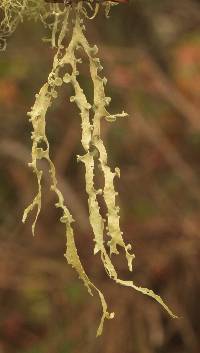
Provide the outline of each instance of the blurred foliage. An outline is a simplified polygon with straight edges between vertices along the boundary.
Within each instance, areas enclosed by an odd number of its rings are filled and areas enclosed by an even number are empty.
[[[104,291],[111,309],[116,312],[116,319],[106,323],[104,336],[95,340],[95,332],[99,314],[97,300],[92,302],[63,258],[65,243],[62,226],[57,224],[58,214],[53,208],[53,196],[46,190],[42,213],[36,231],[38,237],[31,238],[31,223],[25,226],[21,224],[23,209],[29,203],[35,190],[35,183],[27,166],[30,156],[30,127],[26,114],[33,102],[35,93],[44,81],[51,65],[53,54],[51,48],[41,40],[47,33],[41,25],[28,22],[21,24],[8,42],[7,50],[0,55],[0,213],[1,254],[0,259],[0,303],[1,311],[0,334],[0,352],[4,353],[91,353],[150,353],[198,353],[200,349],[199,298],[200,291],[199,274],[200,183],[199,179],[200,125],[199,113],[200,105],[200,29],[200,4],[198,0],[182,0],[181,4],[172,0],[135,0],[127,5],[120,5],[113,8],[110,19],[106,20],[102,11],[94,21],[88,22],[88,39],[98,45],[105,74],[108,78],[107,93],[113,97],[112,106],[113,111],[123,108],[130,114],[129,118],[112,125],[105,122],[102,131],[110,156],[110,164],[121,166],[121,178],[118,182],[119,200],[122,211],[122,226],[126,240],[134,244],[137,260],[135,265],[134,280],[159,292],[183,319],[172,321],[155,303],[127,289],[121,289],[107,280],[98,258],[92,255],[91,231],[87,221],[87,205],[82,167],[76,164],[76,155],[81,154],[79,118],[76,110],[69,102],[70,92],[64,89],[50,113],[48,133],[52,148],[51,153],[57,167],[68,206],[77,217],[76,240],[82,260],[90,276]],[[127,279],[131,279],[122,260],[117,259],[118,269]],[[86,66],[81,74],[86,88],[90,93]]]

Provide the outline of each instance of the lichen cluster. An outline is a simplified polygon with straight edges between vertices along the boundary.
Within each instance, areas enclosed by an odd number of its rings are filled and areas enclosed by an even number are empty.
[[[0,0],[0,50],[5,50],[7,42],[8,37],[15,31],[20,22],[22,22],[27,19],[28,20],[41,21],[45,27],[49,28],[52,32],[55,31],[55,25],[58,29],[63,17],[64,11],[63,7],[56,4],[48,4],[43,0]]]
[[[91,295],[96,291],[100,297],[103,311],[101,320],[96,334],[101,335],[105,318],[110,319],[114,317],[114,313],[108,313],[106,302],[102,293],[89,279],[80,261],[74,239],[73,224],[74,220],[70,212],[65,205],[64,200],[57,183],[55,167],[50,157],[49,143],[46,133],[46,118],[48,110],[58,95],[60,86],[67,84],[72,86],[74,93],[69,100],[77,105],[81,120],[82,136],[81,140],[84,151],[83,156],[77,156],[78,161],[83,162],[85,169],[85,180],[88,199],[89,218],[94,236],[94,254],[99,254],[106,272],[110,278],[119,284],[131,287],[140,292],[153,298],[161,304],[172,317],[176,317],[160,297],[151,290],[137,286],[131,281],[126,281],[119,278],[112,260],[112,254],[118,254],[121,247],[124,252],[127,260],[129,270],[132,271],[132,264],[134,257],[130,244],[125,244],[120,227],[119,208],[116,204],[116,193],[113,179],[120,176],[119,167],[112,171],[108,164],[107,152],[101,137],[101,119],[106,119],[112,123],[118,118],[127,118],[126,112],[112,115],[108,112],[107,108],[111,100],[105,93],[106,78],[101,74],[102,68],[99,58],[96,56],[98,51],[96,45],[91,46],[86,39],[84,22],[87,15],[87,4],[80,2],[72,7],[64,7],[57,5],[53,5],[54,22],[51,27],[52,31],[51,41],[53,46],[57,48],[52,68],[47,81],[36,95],[35,103],[28,114],[33,127],[32,136],[32,160],[29,164],[37,178],[38,190],[33,202],[26,208],[23,218],[24,223],[31,211],[36,208],[36,216],[32,226],[32,232],[35,233],[35,227],[41,208],[43,172],[38,162],[43,158],[48,164],[51,181],[51,190],[57,195],[56,207],[62,210],[60,221],[65,225],[67,243],[65,256],[68,262],[77,272]],[[93,88],[93,101],[91,105],[79,82],[79,67],[84,57],[88,62]],[[96,170],[95,163],[97,163],[104,180],[102,188],[96,188],[94,180]],[[102,198],[107,209],[106,219],[104,219],[100,211],[98,194]],[[89,4],[92,9],[94,4]]]

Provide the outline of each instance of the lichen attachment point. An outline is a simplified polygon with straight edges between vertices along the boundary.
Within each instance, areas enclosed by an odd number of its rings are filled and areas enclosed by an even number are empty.
[[[108,162],[107,152],[101,137],[101,120],[105,119],[112,122],[119,118],[126,118],[127,114],[123,111],[118,114],[110,114],[107,109],[112,98],[106,96],[105,91],[106,78],[100,75],[102,68],[99,58],[97,56],[98,48],[89,44],[85,34],[85,21],[88,17],[88,3],[78,2],[73,7],[54,4],[46,4],[40,0],[31,0],[32,10],[28,12],[29,0],[20,0],[15,3],[21,4],[21,12],[36,18],[36,10],[41,14],[44,22],[52,31],[51,39],[52,47],[57,48],[52,69],[46,82],[35,97],[35,102],[28,115],[33,128],[31,137],[32,141],[32,161],[28,164],[37,178],[38,190],[32,203],[24,210],[23,222],[25,222],[30,212],[36,208],[36,215],[32,227],[33,234],[35,234],[35,227],[41,208],[43,174],[38,162],[43,159],[47,161],[51,182],[51,190],[56,194],[57,198],[55,206],[63,211],[59,222],[64,223],[66,235],[66,250],[65,257],[67,261],[76,271],[91,295],[95,292],[99,295],[102,306],[102,317],[97,332],[97,336],[102,333],[104,320],[113,318],[115,313],[109,313],[105,299],[101,291],[89,279],[80,261],[75,243],[73,227],[74,218],[65,205],[63,196],[58,186],[55,167],[50,157],[49,143],[46,133],[46,118],[48,110],[51,106],[59,93],[59,89],[62,85],[70,84],[74,92],[70,99],[71,103],[76,105],[80,113],[82,133],[81,142],[85,153],[78,157],[78,161],[82,162],[85,168],[85,182],[88,199],[89,220],[94,234],[94,254],[99,254],[106,272],[110,278],[119,284],[130,287],[153,298],[162,305],[167,312],[174,318],[176,317],[160,297],[151,290],[137,286],[131,281],[125,281],[119,278],[112,260],[112,254],[119,254],[120,247],[124,252],[129,270],[132,271],[132,263],[135,256],[132,251],[130,244],[125,244],[120,227],[119,208],[116,204],[116,193],[114,185],[114,177],[120,177],[120,170],[116,167],[114,171],[109,167]],[[88,62],[93,88],[93,101],[91,106],[78,80],[79,65],[82,63],[79,48]],[[22,20],[15,7],[11,11],[12,1],[3,0],[3,4],[8,4],[5,13],[4,26],[8,26],[11,33],[15,29],[18,22]],[[96,190],[94,182],[95,166],[97,160],[104,178],[104,184],[101,189]],[[99,194],[103,198],[107,209],[107,220],[102,217],[97,196]],[[53,12],[55,16],[54,22],[48,24],[48,15]],[[89,8],[95,10],[95,3],[89,2]],[[109,239],[106,245],[106,233]],[[67,72],[70,65],[71,73]],[[48,5],[48,10],[44,16],[46,10]]]

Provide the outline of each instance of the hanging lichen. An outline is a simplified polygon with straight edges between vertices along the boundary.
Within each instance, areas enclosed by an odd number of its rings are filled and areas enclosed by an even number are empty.
[[[84,270],[77,252],[72,225],[74,221],[72,216],[65,205],[64,200],[57,184],[55,167],[50,157],[49,144],[46,134],[46,115],[58,93],[61,85],[70,84],[74,91],[74,95],[70,97],[70,101],[76,104],[80,113],[82,133],[81,141],[85,154],[76,158],[85,165],[85,180],[88,199],[89,218],[94,236],[94,254],[99,253],[105,270],[110,278],[121,285],[131,287],[140,292],[153,298],[160,303],[169,314],[174,318],[176,317],[160,297],[151,290],[137,286],[131,281],[125,281],[119,278],[111,259],[112,254],[118,254],[120,246],[124,250],[129,270],[132,271],[132,262],[135,256],[132,252],[130,244],[125,245],[120,228],[119,208],[116,204],[116,192],[114,186],[114,178],[120,176],[119,167],[112,171],[107,162],[107,153],[101,135],[101,120],[105,119],[112,123],[118,118],[127,118],[126,112],[112,115],[106,110],[112,98],[106,96],[105,92],[106,78],[100,75],[102,68],[99,58],[96,57],[98,50],[96,46],[91,46],[86,39],[84,21],[88,17],[87,10],[88,6],[95,11],[96,4],[80,2],[73,6],[65,6],[56,4],[44,5],[43,1],[23,0],[14,2],[3,0],[5,11],[4,26],[6,23],[12,33],[16,26],[23,17],[21,17],[22,11],[27,17],[40,18],[52,31],[51,42],[53,47],[57,48],[53,63],[53,67],[47,81],[36,95],[36,100],[28,115],[33,128],[32,135],[32,160],[29,164],[37,178],[38,191],[32,203],[26,208],[23,218],[24,223],[31,211],[36,208],[36,216],[32,226],[32,232],[35,233],[35,227],[41,208],[43,171],[39,167],[39,161],[44,158],[48,163],[51,180],[51,190],[57,195],[56,207],[61,209],[62,213],[60,220],[65,226],[67,240],[65,257],[70,265],[75,269],[90,293],[97,292],[101,300],[103,312],[97,335],[102,333],[104,318],[110,319],[114,317],[114,313],[108,313],[106,302],[102,293],[90,280]],[[82,58],[87,59],[93,86],[93,99],[92,106],[89,102],[78,80],[79,72],[79,66],[82,62]],[[95,164],[96,160],[104,179],[104,184],[101,189],[96,189],[94,184]],[[101,194],[107,208],[106,220],[102,217],[97,196]],[[105,245],[106,237],[110,237],[108,243],[109,253]],[[54,20],[49,21],[50,14],[54,16]],[[21,5],[19,13],[17,10],[17,4]],[[71,67],[70,74],[67,68]]]

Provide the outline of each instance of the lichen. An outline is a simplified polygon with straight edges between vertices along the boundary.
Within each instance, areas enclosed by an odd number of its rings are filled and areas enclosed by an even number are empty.
[[[94,254],[99,254],[106,272],[110,278],[120,285],[127,286],[153,298],[162,305],[167,312],[174,318],[176,317],[160,297],[151,290],[138,286],[132,281],[126,281],[119,278],[112,260],[113,254],[118,255],[120,247],[124,251],[128,265],[128,269],[132,272],[132,263],[135,256],[131,249],[131,245],[124,242],[120,226],[119,208],[116,203],[116,193],[113,180],[121,175],[119,168],[111,169],[108,164],[108,156],[101,135],[101,120],[105,119],[112,123],[118,118],[127,118],[127,114],[123,111],[118,114],[110,114],[107,109],[112,99],[105,94],[106,77],[101,76],[102,66],[97,56],[98,49],[96,45],[92,46],[88,43],[85,33],[85,19],[89,17],[87,10],[88,4],[80,2],[73,6],[61,6],[57,4],[51,5],[45,15],[43,7],[47,5],[37,0],[21,0],[15,3],[20,5],[20,13],[11,1],[3,0],[4,4],[8,4],[7,9],[4,5],[5,15],[4,23],[9,24],[10,32],[14,30],[17,24],[21,19],[21,13],[34,18],[37,12],[43,14],[42,19],[51,30],[51,40],[52,46],[57,48],[52,68],[47,81],[36,95],[35,103],[28,114],[33,127],[32,136],[32,160],[29,164],[37,178],[38,190],[36,195],[32,202],[24,211],[23,222],[25,222],[30,212],[36,208],[36,215],[32,227],[32,231],[34,236],[36,223],[41,210],[43,170],[38,162],[43,158],[48,164],[51,183],[50,189],[57,195],[56,207],[63,211],[59,221],[64,224],[66,235],[66,251],[65,256],[68,262],[76,271],[91,295],[96,291],[99,296],[102,306],[102,317],[96,335],[102,334],[104,320],[113,318],[114,314],[108,312],[106,302],[102,293],[89,279],[80,261],[75,243],[73,228],[74,219],[65,205],[63,197],[57,182],[56,171],[50,155],[49,143],[46,133],[46,117],[49,109],[58,95],[60,86],[68,83],[72,86],[74,93],[69,100],[76,104],[80,113],[82,134],[81,141],[84,151],[83,156],[77,156],[77,160],[83,163],[85,168],[85,181],[88,198],[89,219],[94,235]],[[79,66],[82,62],[82,58],[87,59],[93,86],[93,101],[91,105],[79,82]],[[99,166],[99,173],[103,174],[104,181],[101,188],[95,188],[94,176],[96,172],[95,163]],[[107,209],[106,219],[101,215],[98,196],[102,198]],[[89,3],[91,9],[96,13],[96,7],[95,3]],[[48,17],[53,14],[54,20],[48,23]],[[28,11],[28,2],[31,6]],[[69,73],[68,67],[72,68]],[[106,11],[108,12],[110,4]]]
[[[56,31],[59,30],[63,17],[65,11],[63,6],[59,6],[58,4],[48,4],[43,0],[1,0],[0,5],[0,16],[1,20],[0,23],[0,50],[5,50],[7,42],[7,38],[15,31],[20,22],[27,20],[41,21],[47,29],[48,28],[52,33],[52,37],[46,40],[51,41],[53,46],[53,41]]]

